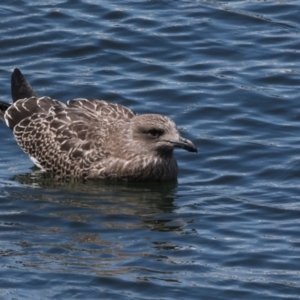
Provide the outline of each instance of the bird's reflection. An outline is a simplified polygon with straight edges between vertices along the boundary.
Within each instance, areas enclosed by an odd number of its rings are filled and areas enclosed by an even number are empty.
[[[29,197],[37,200],[42,199],[51,202],[55,202],[66,207],[72,206],[81,209],[80,213],[71,214],[61,211],[61,217],[67,217],[73,220],[87,221],[89,212],[83,213],[88,209],[97,210],[100,216],[105,215],[106,219],[118,218],[121,215],[137,217],[141,221],[143,225],[153,230],[164,231],[176,231],[180,230],[180,224],[175,225],[171,217],[172,213],[176,207],[174,203],[177,187],[177,182],[149,182],[145,183],[123,182],[91,181],[71,179],[67,180],[56,180],[49,174],[34,170],[30,173],[16,175],[13,180],[21,184],[22,194],[22,198]]]

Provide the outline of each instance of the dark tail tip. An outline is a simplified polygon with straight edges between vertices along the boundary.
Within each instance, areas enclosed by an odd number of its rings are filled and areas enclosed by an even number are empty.
[[[0,101],[0,120],[5,121],[4,118],[5,111],[10,107],[10,104],[9,104],[5,102]]]
[[[15,102],[19,99],[25,98],[29,98],[33,96],[37,96],[37,95],[34,91],[21,72],[18,68],[15,68],[12,74],[11,79],[11,90],[13,102]]]

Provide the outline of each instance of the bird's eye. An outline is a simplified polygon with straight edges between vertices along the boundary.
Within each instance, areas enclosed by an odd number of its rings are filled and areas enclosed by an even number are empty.
[[[155,129],[151,129],[147,131],[147,133],[150,137],[155,138],[156,138],[162,135],[162,131],[160,130]]]

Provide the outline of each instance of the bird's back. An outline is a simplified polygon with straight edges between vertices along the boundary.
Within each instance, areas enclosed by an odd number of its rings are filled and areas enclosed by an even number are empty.
[[[58,175],[65,176],[84,177],[88,175],[89,170],[96,162],[100,162],[107,154],[105,149],[105,145],[109,132],[114,124],[122,121],[127,122],[135,115],[131,110],[121,105],[114,104],[94,99],[77,99],[71,100],[64,104],[48,97],[33,97],[26,99],[21,99],[12,104],[5,113],[4,117],[8,127],[12,129],[15,137],[20,146],[31,158],[38,167],[48,171],[53,171]]]

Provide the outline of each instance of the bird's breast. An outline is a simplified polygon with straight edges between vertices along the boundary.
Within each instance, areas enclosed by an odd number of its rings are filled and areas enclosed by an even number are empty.
[[[176,160],[172,156],[168,159],[159,157],[151,156],[136,156],[132,158],[127,160],[115,157],[111,157],[106,160],[102,160],[100,164],[93,167],[90,172],[89,178],[98,178],[114,180],[137,181],[155,181],[176,180],[178,172],[177,164]]]

